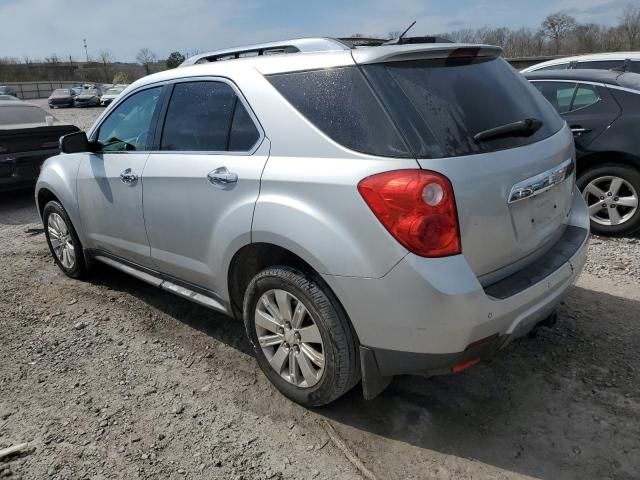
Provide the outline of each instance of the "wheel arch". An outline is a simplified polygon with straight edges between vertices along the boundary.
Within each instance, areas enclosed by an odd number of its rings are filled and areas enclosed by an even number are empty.
[[[600,151],[598,152],[592,152],[580,157],[577,162],[577,176],[580,176],[591,169],[607,163],[617,163],[635,168],[640,171],[640,156],[636,156],[625,152],[617,151]]]
[[[231,310],[236,318],[242,318],[242,305],[245,292],[250,282],[256,274],[267,268],[279,265],[292,267],[311,277],[317,283],[321,285],[342,310],[345,314],[348,321],[354,337],[359,346],[357,333],[344,306],[337,295],[316,269],[299,255],[284,247],[272,243],[258,242],[245,245],[236,252],[229,265],[227,279],[229,299]]]

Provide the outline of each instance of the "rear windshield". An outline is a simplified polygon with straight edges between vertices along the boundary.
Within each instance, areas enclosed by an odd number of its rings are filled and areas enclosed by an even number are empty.
[[[437,59],[394,62],[362,66],[363,71],[388,109],[416,156],[420,158],[435,158],[470,155],[518,147],[536,142],[549,137],[562,128],[563,121],[558,114],[538,92],[502,58],[490,57],[476,57],[472,59]],[[543,126],[532,135],[502,137],[476,142],[473,138],[477,133],[528,118],[535,118],[543,122]]]
[[[32,106],[10,106],[6,105],[0,107],[0,125],[4,126],[8,125],[19,124],[45,123],[47,114],[46,112],[38,107]]]

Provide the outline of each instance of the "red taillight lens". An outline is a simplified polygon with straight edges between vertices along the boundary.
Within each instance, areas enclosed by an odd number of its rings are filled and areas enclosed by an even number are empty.
[[[363,179],[358,185],[358,190],[375,215],[390,233],[404,246],[413,253],[425,257],[440,257],[461,254],[461,244],[453,189],[448,179],[438,173],[421,170],[397,170],[374,175]]]

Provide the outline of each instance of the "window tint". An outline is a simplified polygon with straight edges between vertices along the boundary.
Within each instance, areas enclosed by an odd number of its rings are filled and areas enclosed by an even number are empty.
[[[605,69],[605,70],[624,67],[624,60],[599,60],[601,61],[596,61],[578,62],[575,68],[578,69]]]
[[[596,86],[584,85],[581,84],[577,89],[571,108],[571,110],[575,110],[589,106],[599,101],[600,97]]]
[[[563,63],[561,64],[553,65],[536,69],[535,71],[542,71],[557,70],[561,70],[568,69],[570,65],[568,64],[570,63]]]
[[[0,109],[0,125],[25,124],[46,123],[46,117],[51,115],[38,107],[28,104],[22,105],[3,105]]]
[[[559,131],[563,124],[556,111],[535,92],[534,88],[505,61],[501,58],[473,57],[475,58],[417,60],[368,65],[362,67],[374,88],[389,109],[391,115],[409,143],[416,156],[424,158],[438,158],[482,153],[521,146],[539,141]],[[535,117],[543,122],[543,127],[529,136],[498,137],[477,143],[473,138],[479,132],[522,120]]]
[[[314,125],[336,142],[355,151],[388,157],[407,157],[411,156],[389,118],[367,84],[360,71],[355,66],[311,71],[272,75],[267,78],[281,94],[303,115]]]
[[[565,113],[570,110],[576,87],[576,83],[554,82],[533,82],[534,85],[559,113]]]
[[[627,71],[634,73],[640,73],[640,61],[632,60],[628,66],[628,70]]]
[[[142,151],[151,149],[152,134],[154,114],[157,110],[161,91],[161,87],[154,87],[137,93],[129,97],[116,107],[100,126],[97,139],[103,146],[102,151]]]
[[[177,83],[174,88],[167,112],[161,143],[161,150],[186,151],[249,151],[259,138],[259,133],[253,121],[240,101],[232,87],[225,83],[209,81]]]

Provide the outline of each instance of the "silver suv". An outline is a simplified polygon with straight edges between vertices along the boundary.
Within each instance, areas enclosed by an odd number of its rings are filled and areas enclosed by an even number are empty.
[[[328,404],[362,380],[364,397],[371,398],[384,389],[394,375],[455,373],[470,367],[549,317],[584,265],[589,224],[588,210],[574,185],[574,149],[571,131],[545,99],[502,59],[497,47],[454,44],[415,44],[352,48],[330,38],[286,41],[191,57],[183,67],[149,76],[129,86],[99,118],[89,132],[62,137],[62,154],[46,161],[37,184],[36,196],[48,243],[57,264],[69,277],[80,278],[94,261],[105,263],[158,287],[244,321],[258,363],[271,382],[286,396],[309,407]]]

